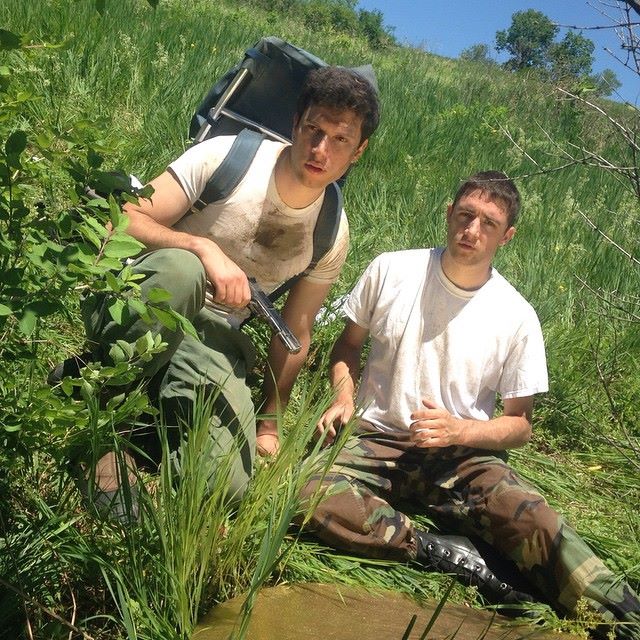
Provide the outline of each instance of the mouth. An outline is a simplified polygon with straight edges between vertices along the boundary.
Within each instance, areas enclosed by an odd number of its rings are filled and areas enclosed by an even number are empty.
[[[324,172],[324,168],[313,163],[306,162],[304,166],[307,171],[312,174],[317,175],[318,175]]]

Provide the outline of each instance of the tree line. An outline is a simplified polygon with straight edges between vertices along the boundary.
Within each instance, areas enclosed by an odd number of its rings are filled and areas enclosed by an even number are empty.
[[[595,46],[592,40],[575,30],[568,30],[562,39],[558,39],[560,27],[542,12],[532,9],[513,13],[511,24],[508,29],[498,30],[495,37],[495,51],[506,52],[510,57],[501,65],[506,69],[515,72],[529,70],[535,72],[543,79],[572,90],[586,90],[600,96],[608,96],[615,92],[621,85],[614,71],[608,68],[597,74],[592,73]],[[499,64],[490,56],[490,46],[485,43],[477,43],[463,50],[460,57],[464,59],[487,64]]]

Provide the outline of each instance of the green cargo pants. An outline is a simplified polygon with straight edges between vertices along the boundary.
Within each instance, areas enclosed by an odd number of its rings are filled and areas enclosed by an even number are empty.
[[[438,523],[443,533],[478,536],[515,562],[522,573],[560,613],[575,613],[578,598],[583,598],[608,621],[624,621],[619,627],[619,637],[640,638],[640,603],[636,594],[605,567],[585,543],[534,487],[521,479],[507,463],[492,452],[451,447],[444,449],[423,449],[413,446],[406,431],[381,432],[362,422],[358,434],[349,440],[326,476],[314,478],[303,490],[303,499],[311,499],[319,489],[324,494],[313,514],[310,526],[321,539],[332,546],[365,556],[409,561],[416,557],[416,539],[411,519],[395,507],[399,503],[410,503]]]
[[[237,499],[242,495],[251,476],[255,449],[255,411],[245,377],[255,361],[255,351],[248,337],[230,325],[223,317],[204,307],[206,280],[203,265],[194,253],[179,249],[161,249],[138,258],[132,265],[133,271],[147,276],[141,284],[143,298],[151,288],[163,288],[171,294],[169,306],[193,323],[201,341],[185,335],[179,330],[171,331],[158,322],[150,326],[140,317],[135,315],[121,325],[113,321],[108,311],[108,298],[87,300],[82,309],[88,340],[106,354],[117,339],[133,342],[150,330],[155,334],[160,334],[168,348],[144,364],[143,375],[149,382],[150,396],[162,407],[164,420],[169,426],[187,422],[197,394],[203,390],[214,399],[215,413],[210,425],[210,433],[213,441],[212,470],[221,456],[233,455],[229,496]]]

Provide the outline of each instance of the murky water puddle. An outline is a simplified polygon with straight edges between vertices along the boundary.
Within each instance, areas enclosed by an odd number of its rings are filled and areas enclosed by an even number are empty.
[[[420,606],[407,597],[396,593],[372,593],[362,589],[333,585],[309,584],[295,584],[263,589],[257,598],[246,640],[360,640],[368,638],[375,640],[401,640],[414,614],[418,616],[409,638],[413,640],[420,638],[436,607],[436,603]],[[445,606],[428,635],[429,640],[451,639],[455,635],[456,640],[516,640],[526,638],[530,640],[571,640],[574,636],[556,634],[498,616],[491,625],[492,613],[452,604]],[[193,636],[193,640],[228,640],[238,620],[243,598],[236,598],[217,607],[205,617]]]

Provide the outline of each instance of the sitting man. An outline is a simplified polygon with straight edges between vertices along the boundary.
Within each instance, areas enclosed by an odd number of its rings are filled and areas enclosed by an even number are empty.
[[[255,411],[245,377],[255,357],[250,339],[238,330],[251,297],[248,278],[254,278],[266,294],[285,281],[306,270],[312,255],[314,229],[327,186],[342,177],[363,153],[380,117],[376,89],[361,74],[342,67],[326,67],[310,72],[298,101],[291,146],[265,139],[242,180],[225,201],[213,202],[197,213],[191,209],[233,143],[235,136],[218,136],[190,148],[151,183],[154,196],[124,207],[130,221],[128,232],[150,250],[134,262],[134,272],[146,274],[142,286],[143,296],[157,286],[171,293],[170,306],[192,322],[201,341],[159,325],[149,326],[140,316],[121,326],[109,318],[107,298],[88,300],[83,313],[89,339],[103,355],[118,338],[132,343],[149,330],[160,333],[168,348],[144,365],[143,374],[149,381],[148,389],[172,425],[187,417],[199,388],[216,398],[216,417],[210,429],[219,455],[240,446],[232,470],[230,494],[239,498],[251,476],[256,440]],[[263,413],[272,416],[285,404],[308,352],[314,319],[344,263],[348,246],[348,226],[344,211],[333,248],[291,288],[281,315],[303,346],[298,353],[290,354],[276,338],[270,343],[265,375]],[[98,461],[95,475],[96,489],[94,500],[113,516],[125,518],[119,492],[118,470],[114,454],[108,453]],[[278,450],[278,434],[275,419],[263,419],[257,429],[257,446],[268,455]]]
[[[347,441],[328,476],[310,481],[302,495],[308,500],[320,490],[320,501],[311,518],[311,527],[326,544],[366,556],[418,562],[424,568],[451,572],[494,602],[521,603],[533,599],[528,593],[540,593],[560,612],[574,612],[581,597],[607,620],[626,622],[617,626],[619,637],[638,637],[640,602],[631,589],[614,576],[534,488],[525,482],[505,463],[507,449],[523,446],[530,439],[533,395],[547,390],[546,361],[542,334],[536,312],[491,265],[495,252],[513,238],[521,197],[513,182],[500,172],[481,172],[463,183],[447,211],[447,247],[382,254],[369,265],[345,304],[346,325],[331,354],[330,377],[336,396],[316,428],[330,442],[354,413],[354,391],[359,376],[362,347],[369,335],[372,343],[358,391],[357,406],[361,408],[356,436]],[[410,500],[451,536],[442,536],[417,529],[409,517],[396,508],[399,501]],[[495,576],[484,563],[478,548],[503,562]],[[517,590],[497,576],[511,567],[521,582]],[[504,405],[502,415],[493,417],[498,392]]]

